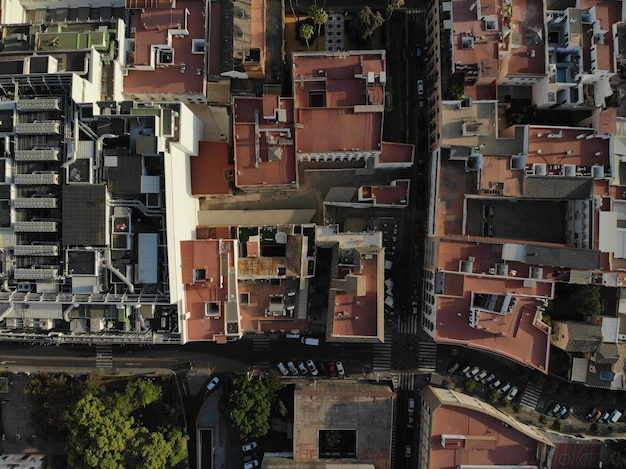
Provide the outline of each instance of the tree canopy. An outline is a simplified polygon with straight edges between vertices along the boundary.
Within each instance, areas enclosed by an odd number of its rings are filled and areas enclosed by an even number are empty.
[[[546,313],[554,319],[584,320],[586,316],[599,314],[601,311],[601,296],[599,286],[588,285],[562,284],[558,283],[556,289],[556,298],[550,305]]]
[[[373,12],[369,6],[365,6],[355,15],[356,27],[360,39],[365,40],[369,39],[379,27],[383,25],[384,21],[382,14],[379,11]]]
[[[270,373],[260,376],[249,377],[246,373],[237,373],[230,383],[227,392],[223,395],[222,408],[224,413],[235,429],[239,431],[241,438],[256,438],[267,434],[270,428],[269,421],[273,403],[277,396],[277,392],[283,387],[282,383],[275,373]]]
[[[69,413],[70,430],[68,440],[68,467],[86,469],[90,468],[113,469],[122,469],[128,467],[144,469],[176,468],[186,459],[186,437],[181,430],[167,424],[152,429],[142,418],[147,407],[155,403],[161,397],[161,388],[148,379],[129,381],[122,392],[105,393],[97,386],[88,387]]]
[[[309,43],[310,39],[314,36],[315,32],[315,31],[312,25],[305,23],[301,23],[299,29],[299,37],[305,40],[308,49],[310,48],[310,44]]]
[[[309,8],[308,15],[312,18],[314,22],[317,26],[318,37],[321,33],[321,29],[322,25],[326,24],[328,20],[328,13],[322,8],[314,4]]]

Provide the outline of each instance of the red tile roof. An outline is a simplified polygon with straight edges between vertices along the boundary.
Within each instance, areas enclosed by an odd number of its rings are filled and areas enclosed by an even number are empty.
[[[134,35],[135,44],[134,55],[134,64],[140,66],[147,66],[151,64],[150,53],[152,45],[165,45],[168,41],[168,29],[184,28],[186,20],[188,34],[180,38],[175,35],[171,36],[171,45],[174,50],[174,63],[164,68],[157,68],[153,70],[144,70],[128,69],[128,75],[124,77],[124,93],[130,94],[163,93],[188,94],[204,94],[204,53],[198,54],[192,53],[192,39],[205,39],[204,3],[192,0],[178,0],[175,8],[144,8],[142,12],[137,13],[136,22],[130,24],[137,29]]]
[[[295,136],[293,121],[293,100],[288,98],[265,97],[263,98],[235,98],[234,133],[235,185],[242,188],[249,186],[276,185],[297,186],[297,173],[294,142]],[[278,122],[274,119],[268,121],[268,117],[274,117],[276,109],[285,110],[285,122]],[[254,133],[257,126],[254,121],[258,121],[258,133]]]
[[[191,166],[191,182],[193,195],[225,195],[231,193],[230,185],[227,179],[228,173],[233,171],[234,165],[229,163],[229,150],[227,142],[215,142],[199,141],[198,156],[190,156]]]
[[[611,145],[608,135],[595,135],[594,129],[580,128],[564,128],[544,126],[529,126],[529,146],[526,164],[543,163],[554,165],[573,164],[579,166],[589,167],[597,164],[609,166]]]
[[[228,268],[233,268],[235,260],[233,254],[236,248],[235,242],[231,240],[190,240],[181,242],[181,260],[182,280],[185,285],[186,319],[183,327],[187,327],[187,341],[216,340],[217,336],[223,335],[225,330],[225,309],[228,298],[228,272],[222,272],[222,261],[225,261]],[[215,302],[220,305],[221,313],[219,317],[210,317],[206,315],[206,304],[210,302]],[[205,281],[194,282],[194,270],[205,270]]]
[[[500,419],[478,411],[457,406],[442,405],[433,411],[432,418],[430,464],[430,469],[452,469],[462,466],[486,467],[491,466],[535,466],[537,442],[518,430],[510,426],[505,427]],[[445,434],[446,438],[446,447],[442,445],[442,438]]]
[[[494,351],[518,362],[547,373],[550,341],[549,329],[538,320],[537,309],[543,304],[534,297],[549,298],[553,296],[553,281],[540,279],[527,283],[528,267],[521,263],[510,263],[508,276],[488,275],[488,267],[502,260],[501,244],[475,243],[465,241],[441,239],[439,243],[439,268],[445,272],[443,294],[436,298],[436,338],[437,342],[461,344],[478,349]],[[481,324],[481,329],[470,326],[470,309],[472,305],[472,296],[477,293],[498,294],[502,295],[509,294],[516,298],[515,306],[505,315],[493,315],[496,320],[490,325]],[[460,272],[459,262],[470,257],[475,257],[473,275]],[[545,271],[544,278],[551,272]]]
[[[378,274],[384,274],[380,268],[381,260],[384,260],[384,252],[361,253],[358,267],[339,266],[336,278],[341,279],[346,279],[352,276],[362,277],[364,281],[364,294],[356,295],[340,290],[335,293],[335,305],[329,305],[329,309],[333,311],[332,335],[344,337],[374,337],[378,336],[379,318],[379,309],[380,295],[384,294],[381,287],[382,281]]]
[[[396,180],[385,186],[364,186],[360,188],[364,200],[370,199],[374,205],[391,205],[389,206],[398,205],[403,206],[408,204],[409,196],[410,180]]]
[[[413,163],[415,146],[411,144],[406,144],[390,142],[382,142],[381,149],[381,153],[378,158],[378,165],[404,163],[409,164]]]
[[[350,151],[373,151],[377,152],[381,151],[382,122],[384,107],[384,93],[386,78],[384,51],[338,53],[333,55],[317,53],[296,53],[293,57],[293,69],[295,116],[297,127],[297,151],[305,153],[316,153]],[[321,97],[321,103],[312,103],[311,98],[312,94]]]

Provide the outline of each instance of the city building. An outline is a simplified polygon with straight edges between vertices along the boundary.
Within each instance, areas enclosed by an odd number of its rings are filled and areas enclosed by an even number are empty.
[[[266,454],[262,465],[267,468],[292,467],[320,467],[320,463],[326,462],[334,465],[368,467],[379,469],[389,469],[391,465],[391,439],[394,423],[395,394],[388,386],[360,381],[326,381],[318,380],[314,386],[299,381],[295,386],[294,398],[293,457],[289,458]]]
[[[419,446],[418,467],[426,469],[443,469],[461,467],[486,467],[537,468],[546,467],[555,445],[541,432],[533,427],[520,422],[512,416],[501,411],[479,399],[456,391],[428,386],[422,390],[419,429]]]

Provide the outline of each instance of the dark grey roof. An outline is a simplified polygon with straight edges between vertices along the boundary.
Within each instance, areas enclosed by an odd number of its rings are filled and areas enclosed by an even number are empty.
[[[567,328],[567,342],[562,349],[568,352],[595,353],[598,349],[602,341],[601,327],[599,326],[586,323],[567,321],[555,321],[555,334],[561,335],[559,328]]]
[[[250,48],[251,40],[251,2],[236,2],[232,0],[221,2],[221,33],[222,43],[220,48],[221,52],[221,72],[227,72],[235,70],[240,72],[244,72],[243,64],[244,54],[246,50]]]
[[[104,153],[108,156],[116,156],[117,162],[117,166],[105,166],[104,171],[105,179],[107,179],[109,188],[113,196],[124,196],[140,194],[142,169],[142,157],[138,155],[127,155],[119,154],[123,151],[119,149],[114,149]]]
[[[587,249],[582,249],[567,247],[532,245],[527,245],[525,263],[533,265],[560,267],[582,270],[592,270],[600,268],[600,251]]]
[[[63,186],[62,199],[62,241],[64,245],[89,246],[101,246],[106,245],[105,235],[106,231],[106,185],[80,184],[70,184]]]
[[[68,271],[75,275],[82,274],[95,275],[95,250],[73,250],[68,250]]]
[[[606,343],[602,343],[599,349],[596,354],[596,363],[601,364],[611,364],[616,363],[619,358],[619,352],[618,347],[616,343],[608,343],[604,342]]]
[[[534,177],[530,176],[523,179],[523,185],[522,196],[529,198],[560,199],[589,199],[593,193],[593,179],[589,178],[575,177]]]

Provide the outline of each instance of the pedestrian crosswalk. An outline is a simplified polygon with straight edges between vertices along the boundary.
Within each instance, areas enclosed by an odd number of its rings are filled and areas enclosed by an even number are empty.
[[[270,369],[270,363],[267,357],[267,353],[270,348],[270,338],[265,336],[255,336],[252,341],[253,345],[252,344],[253,353],[254,367],[258,369]]]
[[[389,371],[391,368],[391,358],[392,336],[392,331],[385,331],[385,337],[384,343],[378,343],[374,345],[373,350],[373,371]]]
[[[398,333],[405,334],[418,334],[421,330],[419,318],[417,315],[412,315],[407,317],[400,317],[398,320],[398,324],[397,329]]]
[[[418,366],[420,370],[435,371],[436,367],[437,357],[437,345],[435,342],[422,340],[419,344],[418,353]]]
[[[398,381],[397,386],[399,390],[404,390],[413,391],[417,389],[417,376],[415,373],[405,372],[400,372],[398,376]]]
[[[534,409],[537,405],[541,396],[542,392],[542,388],[529,384],[524,391],[521,398],[520,403],[522,405]]]
[[[96,368],[109,369],[113,369],[113,352],[111,344],[102,344],[100,345],[96,345]]]

